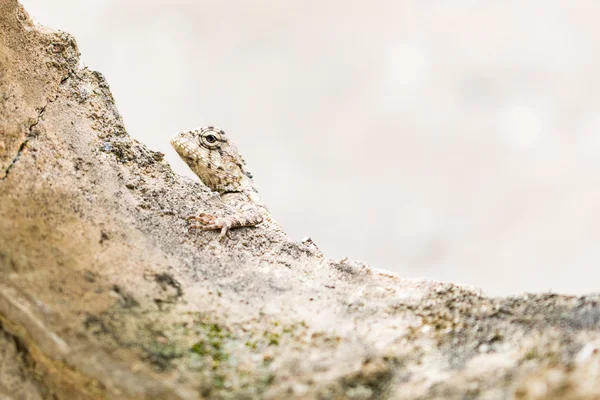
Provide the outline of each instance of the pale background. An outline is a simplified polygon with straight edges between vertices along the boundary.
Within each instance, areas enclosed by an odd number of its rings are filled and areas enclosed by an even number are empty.
[[[84,63],[106,75],[130,134],[165,155],[178,173],[193,176],[169,146],[168,137],[180,131],[211,123],[224,128],[239,147],[256,178],[261,196],[275,216],[296,240],[308,235],[332,258],[348,257],[410,277],[423,277],[473,284],[492,294],[543,291],[582,293],[600,289],[600,1],[467,1],[408,1],[288,0],[223,1],[21,0],[32,16],[45,25],[71,32],[77,39]]]

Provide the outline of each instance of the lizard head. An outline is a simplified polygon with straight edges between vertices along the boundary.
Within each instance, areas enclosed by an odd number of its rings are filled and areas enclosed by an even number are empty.
[[[220,193],[241,191],[251,184],[252,175],[248,171],[242,158],[234,145],[229,142],[224,131],[216,127],[209,126],[199,129],[183,132],[171,138],[170,143],[179,155],[202,181],[207,186],[212,190]]]

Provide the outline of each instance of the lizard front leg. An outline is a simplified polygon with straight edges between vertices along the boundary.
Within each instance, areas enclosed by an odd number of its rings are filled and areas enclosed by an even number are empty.
[[[248,201],[248,197],[241,193],[229,193],[222,195],[222,200],[227,206],[225,212],[221,215],[215,215],[202,213],[197,216],[192,216],[188,217],[188,221],[198,222],[191,227],[207,230],[220,230],[219,241],[227,234],[230,229],[241,227],[255,226],[263,222],[263,216],[261,210],[255,205]]]

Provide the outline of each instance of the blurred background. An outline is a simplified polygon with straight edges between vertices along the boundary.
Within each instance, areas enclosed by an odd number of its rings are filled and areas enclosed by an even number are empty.
[[[493,295],[546,291],[579,294],[600,289],[600,3],[596,1],[418,0],[379,1],[323,0],[288,1],[152,0],[20,0],[30,14],[44,25],[69,32],[76,37],[86,65],[105,74],[130,134],[157,151],[162,151],[177,173],[194,177],[168,144],[170,135],[210,123],[223,128],[237,145],[254,174],[262,198],[276,218],[297,241],[309,235],[330,258],[351,257],[410,278],[422,277],[472,284]]]

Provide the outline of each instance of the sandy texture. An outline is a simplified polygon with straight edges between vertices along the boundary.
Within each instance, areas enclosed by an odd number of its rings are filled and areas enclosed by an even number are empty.
[[[128,136],[103,76],[80,65],[75,40],[67,34],[36,27],[15,0],[0,0],[0,399],[146,398],[150,399],[243,398],[417,398],[421,399],[592,398],[600,397],[600,310],[597,296],[571,297],[548,294],[513,298],[488,298],[473,289],[457,285],[407,280],[351,261],[334,262],[318,255],[311,248],[258,228],[234,230],[230,240],[215,242],[215,232],[188,232],[185,216],[221,207],[218,198],[201,184],[174,174],[160,155]]]

